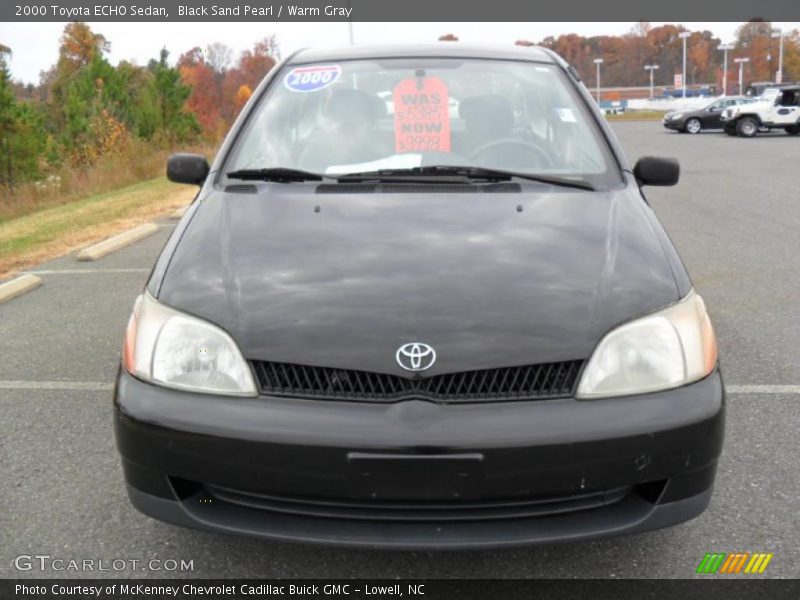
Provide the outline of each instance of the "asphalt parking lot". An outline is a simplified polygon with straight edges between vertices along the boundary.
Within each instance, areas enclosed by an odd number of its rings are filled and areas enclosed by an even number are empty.
[[[679,157],[683,170],[679,187],[648,190],[652,205],[673,238],[711,312],[720,341],[723,372],[729,387],[727,438],[711,506],[700,518],[673,528],[625,538],[501,551],[429,553],[356,551],[274,543],[181,529],[149,519],[134,510],[127,500],[111,427],[111,386],[118,363],[121,337],[131,306],[173,225],[167,220],[155,235],[93,263],[77,263],[71,255],[35,267],[45,285],[0,306],[0,577],[152,576],[227,577],[600,577],[692,577],[705,552],[774,552],[766,577],[800,577],[800,493],[798,432],[800,428],[800,199],[797,170],[800,163],[800,140],[780,133],[739,140],[717,132],[690,136],[665,131],[659,122],[621,122],[613,125],[630,159],[648,154]],[[39,553],[62,559],[191,560],[194,570],[182,573],[127,568],[111,572],[16,571],[15,556]]]

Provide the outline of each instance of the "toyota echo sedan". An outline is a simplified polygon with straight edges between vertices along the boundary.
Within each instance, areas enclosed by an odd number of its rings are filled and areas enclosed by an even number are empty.
[[[497,49],[444,44],[297,52],[274,68],[254,93],[210,167],[200,155],[174,155],[167,166],[169,179],[201,187],[160,256],[129,320],[115,395],[115,429],[130,500],[142,513],[178,525],[279,540],[387,548],[479,548],[585,539],[647,531],[699,516],[709,503],[723,438],[725,397],[712,325],[679,257],[642,193],[643,186],[676,184],[679,168],[673,159],[642,157],[632,169],[573,68],[547,49],[513,47]]]

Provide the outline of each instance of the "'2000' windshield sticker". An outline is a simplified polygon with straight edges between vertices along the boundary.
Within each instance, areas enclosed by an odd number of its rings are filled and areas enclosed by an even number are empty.
[[[291,91],[304,93],[313,92],[326,88],[338,80],[341,74],[341,67],[338,65],[325,65],[319,66],[296,67],[289,72],[284,79],[284,85]]]
[[[449,109],[449,92],[446,84],[438,77],[412,77],[400,81],[394,89],[393,94],[396,153],[415,152],[450,152],[451,148]]]

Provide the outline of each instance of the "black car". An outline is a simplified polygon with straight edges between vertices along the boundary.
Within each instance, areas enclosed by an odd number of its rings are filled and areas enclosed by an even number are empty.
[[[200,156],[176,155],[168,163],[169,179],[202,187],[164,249],[130,317],[115,394],[115,429],[130,500],[143,513],[174,524],[280,540],[391,548],[458,548],[504,546],[629,534],[679,523],[699,515],[709,503],[723,439],[725,397],[710,320],[678,255],[642,193],[642,185],[675,185],[679,166],[671,159],[643,158],[632,169],[575,71],[549,50],[515,47],[496,49],[443,45],[296,52],[271,71],[246,106],[210,168]]]
[[[672,111],[665,114],[663,124],[665,128],[693,134],[699,133],[705,129],[723,129],[724,124],[721,118],[722,112],[729,107],[753,102],[753,99],[742,96],[721,98],[699,110]]]

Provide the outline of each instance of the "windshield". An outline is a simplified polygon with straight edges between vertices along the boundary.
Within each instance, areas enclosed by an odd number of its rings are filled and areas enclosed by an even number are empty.
[[[228,172],[256,169],[291,169],[325,175],[341,175],[388,170],[394,171],[436,165],[479,167],[526,174],[579,179],[595,185],[620,183],[621,177],[595,119],[578,96],[575,87],[555,65],[524,62],[463,59],[391,59],[286,66],[278,75],[252,114],[224,169]]]

